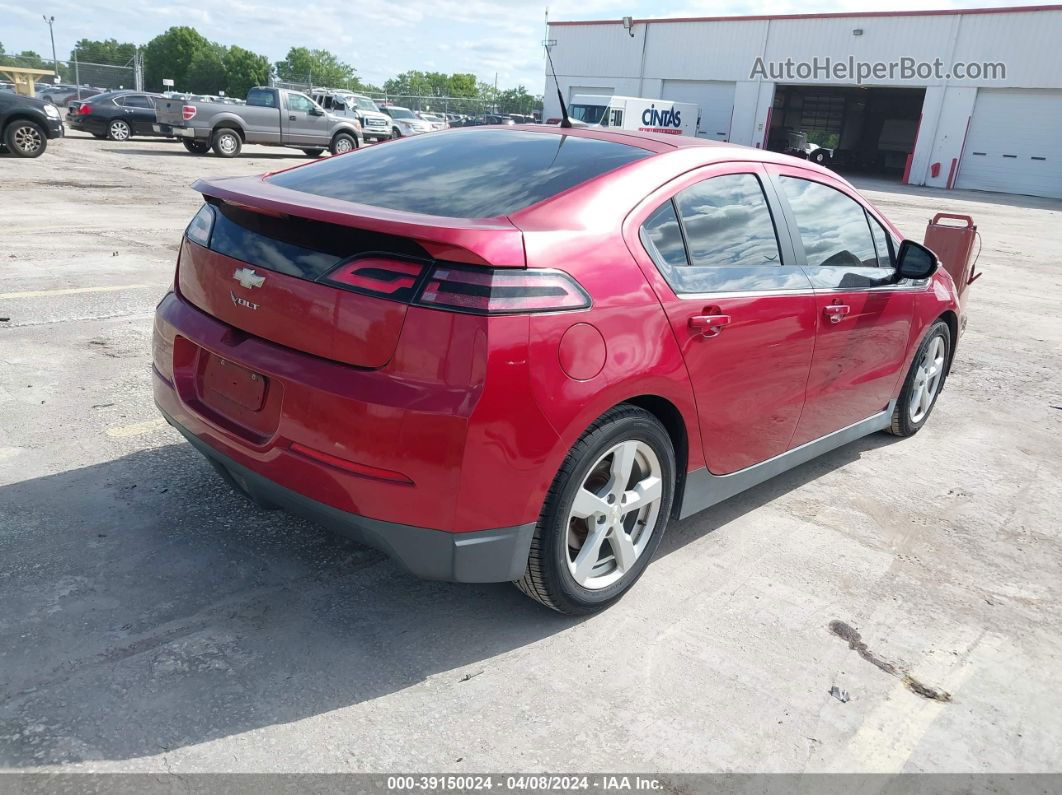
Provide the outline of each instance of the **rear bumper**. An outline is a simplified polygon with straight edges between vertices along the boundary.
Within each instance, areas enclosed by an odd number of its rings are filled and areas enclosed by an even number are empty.
[[[259,503],[277,506],[322,525],[341,535],[384,552],[415,576],[425,579],[472,583],[515,581],[524,573],[535,524],[465,533],[452,533],[371,519],[342,511],[288,489],[237,463],[204,442],[178,423],[159,407],[164,417],[233,485]]]

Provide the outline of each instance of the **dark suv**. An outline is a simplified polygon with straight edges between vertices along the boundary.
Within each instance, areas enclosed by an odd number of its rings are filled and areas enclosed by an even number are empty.
[[[65,133],[61,117],[56,107],[39,99],[0,91],[0,140],[7,149],[15,155],[21,157],[39,157],[47,148],[47,140],[60,137]]]

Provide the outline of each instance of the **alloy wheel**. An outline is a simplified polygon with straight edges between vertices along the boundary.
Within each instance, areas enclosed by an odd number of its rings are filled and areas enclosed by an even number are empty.
[[[341,138],[335,142],[335,154],[343,154],[351,151],[353,147],[349,139]]]
[[[628,440],[614,446],[604,453],[592,467],[573,500],[567,523],[566,539],[567,561],[570,573],[579,585],[590,590],[607,588],[632,570],[646,548],[657,522],[663,490],[662,469],[657,455],[649,445],[640,441]]]
[[[24,125],[19,127],[14,131],[13,138],[14,146],[22,152],[27,154],[35,152],[42,146],[43,140],[39,129],[32,125]]]
[[[945,355],[945,345],[943,337],[938,335],[931,341],[918,364],[911,390],[911,396],[909,406],[909,414],[911,423],[918,423],[924,418],[931,408],[940,384],[944,369]]]
[[[110,126],[109,131],[112,138],[117,141],[123,141],[129,138],[130,131],[128,125],[122,121],[115,121]]]

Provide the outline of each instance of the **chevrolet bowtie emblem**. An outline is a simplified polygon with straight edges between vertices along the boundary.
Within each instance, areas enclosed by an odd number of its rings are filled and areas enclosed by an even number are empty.
[[[257,287],[261,287],[264,283],[265,277],[257,274],[253,269],[247,268],[239,268],[234,271],[233,278],[238,281],[241,286],[248,289]]]

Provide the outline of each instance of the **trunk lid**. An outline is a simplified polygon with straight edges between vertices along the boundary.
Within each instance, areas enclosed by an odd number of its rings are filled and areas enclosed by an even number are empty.
[[[415,285],[436,260],[469,264],[521,267],[524,263],[522,234],[506,220],[476,221],[420,216],[324,198],[268,185],[256,177],[195,183],[213,209],[214,221],[209,239],[196,241],[194,220],[182,246],[177,279],[180,294],[195,306],[240,331],[309,354],[363,368],[380,368],[388,363],[397,345]],[[354,269],[354,276],[337,277]]]

